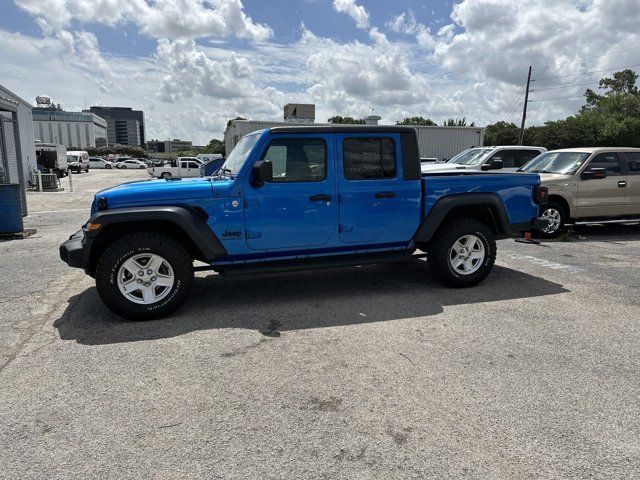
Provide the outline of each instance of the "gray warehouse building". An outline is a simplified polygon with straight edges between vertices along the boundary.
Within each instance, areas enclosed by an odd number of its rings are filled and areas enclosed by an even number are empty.
[[[27,215],[27,208],[25,190],[27,188],[30,174],[36,167],[35,143],[32,116],[32,105],[19,97],[0,84],[0,183],[16,183],[22,185],[22,209],[23,215]]]
[[[88,111],[106,120],[107,124],[107,138],[109,144],[117,144],[133,146],[145,146],[145,134],[144,111],[133,110],[129,107],[115,107],[93,106]]]

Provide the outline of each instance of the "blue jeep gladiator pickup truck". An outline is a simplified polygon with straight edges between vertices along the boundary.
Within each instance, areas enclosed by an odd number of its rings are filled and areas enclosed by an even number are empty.
[[[465,171],[422,175],[415,131],[407,126],[293,126],[267,129],[247,135],[235,147],[216,176],[194,179],[139,181],[124,184],[96,193],[88,222],[60,246],[60,256],[69,266],[82,268],[95,279],[99,296],[112,311],[129,319],[154,319],[167,315],[182,304],[190,292],[195,270],[211,269],[221,274],[268,272],[401,261],[426,255],[430,271],[446,284],[456,287],[473,286],[490,273],[496,257],[496,239],[542,227],[543,220],[537,218],[540,203],[546,201],[546,191],[535,174],[495,174]],[[206,266],[194,267],[194,260],[205,262]]]

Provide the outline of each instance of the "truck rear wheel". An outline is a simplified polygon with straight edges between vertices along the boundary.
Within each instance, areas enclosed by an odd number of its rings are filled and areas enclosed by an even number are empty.
[[[118,315],[131,320],[149,320],[164,317],[179,308],[187,298],[193,282],[193,262],[186,250],[174,239],[160,234],[149,232],[141,232],[123,236],[111,244],[103,253],[98,263],[95,276],[98,293],[108,308]]]
[[[167,179],[171,178],[172,174],[168,172],[164,172],[161,174],[161,178],[163,179]]]
[[[495,262],[496,252],[496,244],[494,234],[488,226],[477,220],[469,218],[460,218],[448,222],[438,229],[427,250],[427,262],[430,269],[441,282],[453,287],[469,287],[477,284],[483,280],[491,271]]]

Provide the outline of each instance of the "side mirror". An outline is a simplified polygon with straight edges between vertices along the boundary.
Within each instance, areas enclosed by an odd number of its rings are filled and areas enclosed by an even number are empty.
[[[273,164],[268,161],[259,161],[254,164],[252,171],[252,184],[257,187],[264,185],[265,182],[271,182],[273,179]]]
[[[585,180],[592,179],[601,179],[606,178],[607,175],[606,168],[599,167],[595,167],[581,173],[581,178]]]
[[[494,158],[490,163],[482,165],[480,169],[487,171],[487,170],[491,170],[502,169],[503,165],[503,160],[500,158]]]

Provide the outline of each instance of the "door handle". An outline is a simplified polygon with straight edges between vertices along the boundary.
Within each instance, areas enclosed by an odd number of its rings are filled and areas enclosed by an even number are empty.
[[[396,197],[396,192],[384,191],[382,192],[378,192],[375,194],[375,198],[381,199],[382,198],[392,198]]]
[[[317,194],[309,196],[309,200],[314,202],[319,201],[327,202],[331,201],[331,196],[326,194]]]
[[[618,187],[623,188],[624,186],[625,188],[627,184],[626,181],[618,181]]]

